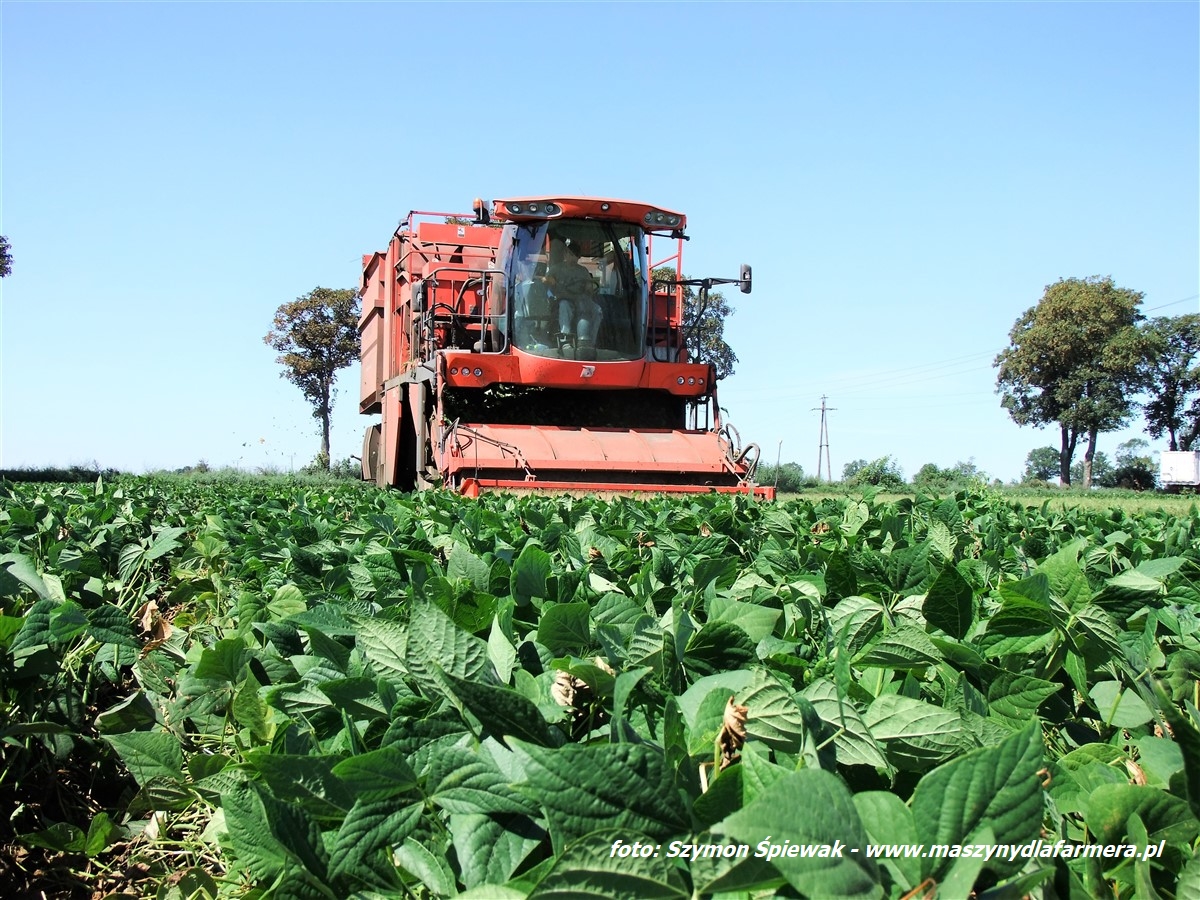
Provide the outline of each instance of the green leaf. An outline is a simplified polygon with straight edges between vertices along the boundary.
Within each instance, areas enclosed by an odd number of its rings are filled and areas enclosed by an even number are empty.
[[[686,900],[690,895],[675,863],[662,852],[648,857],[633,855],[623,857],[613,854],[618,841],[631,848],[635,842],[648,843],[648,836],[627,830],[610,829],[591,834],[571,843],[559,854],[552,867],[529,895],[529,900],[588,900]]]
[[[840,647],[844,648],[847,654],[853,657],[882,630],[884,619],[884,608],[879,601],[867,597],[853,596],[841,600],[828,615],[829,624]]]
[[[397,864],[413,875],[436,896],[449,896],[456,893],[454,876],[444,855],[432,851],[422,843],[410,835],[394,852],[394,858]]]
[[[182,546],[177,539],[185,534],[187,529],[180,527],[163,527],[145,553],[145,560],[151,561],[166,555]]]
[[[537,640],[556,654],[585,650],[591,643],[589,620],[590,606],[585,602],[548,604],[543,611],[538,623]]]
[[[297,585],[290,583],[281,586],[276,590],[272,599],[266,606],[274,620],[281,620],[304,612],[308,609],[302,592]]]
[[[987,620],[986,631],[975,641],[981,652],[987,658],[1034,655],[1053,646],[1057,637],[1057,624],[1050,610],[1029,604],[1006,604],[1005,608]]]
[[[742,629],[730,622],[706,622],[697,632],[690,636],[684,649],[682,663],[691,677],[705,677],[723,671],[743,668],[755,659],[754,645]]]
[[[477,591],[488,592],[490,585],[490,565],[485,561],[473,553],[463,544],[455,544],[447,556],[446,576],[451,579],[467,579]]]
[[[855,660],[855,665],[866,667],[879,667],[895,670],[923,669],[937,664],[942,658],[936,647],[924,631],[912,624],[902,623],[893,629],[884,632],[867,647],[866,651]]]
[[[919,840],[912,812],[897,795],[884,791],[865,791],[854,794],[853,799],[869,840],[876,845],[917,845]],[[880,864],[891,873],[894,880],[901,888],[908,890],[916,887],[922,881],[922,860],[918,857],[881,857]]]
[[[136,650],[142,647],[134,631],[132,620],[128,614],[111,603],[106,603],[87,611],[87,635],[100,644],[112,644],[128,647]]]
[[[241,868],[247,871],[259,882],[271,883],[286,870],[310,866],[324,874],[324,851],[320,844],[319,833],[305,822],[303,816],[272,800],[252,784],[242,782],[222,792],[222,809],[224,814],[225,838],[222,843],[228,846]]]
[[[300,753],[273,752],[265,747],[247,751],[244,758],[257,770],[275,798],[316,817],[324,823],[340,821],[353,804],[354,798],[347,786],[333,771],[342,758],[334,754],[307,755]]]
[[[251,733],[257,740],[266,741],[272,737],[274,729],[270,722],[271,710],[259,693],[260,686],[253,675],[248,675],[234,697],[231,710],[236,721],[245,728],[249,729]]]
[[[484,641],[460,628],[442,611],[432,604],[424,603],[413,606],[410,620],[406,660],[409,671],[427,690],[441,690],[440,673],[445,673],[461,679],[478,680],[483,676],[488,663],[487,645]]]
[[[806,732],[804,720],[800,708],[792,698],[789,691],[765,670],[756,668],[749,684],[736,694],[736,703],[747,707],[746,731],[749,740],[761,741],[774,749],[787,752],[797,752],[803,744]]]
[[[373,664],[381,675],[407,675],[408,668],[405,662],[407,646],[407,635],[405,627],[398,623],[382,619],[361,617],[353,617],[356,628],[356,644]]]
[[[1037,565],[1037,572],[1046,576],[1048,580],[1050,597],[1059,600],[1070,612],[1077,612],[1091,600],[1091,590],[1086,576],[1078,561],[1080,549],[1085,545],[1080,541],[1066,545]]]
[[[837,752],[837,759],[840,765],[866,765],[886,769],[892,769],[883,751],[857,709],[849,699],[839,696],[836,685],[827,679],[817,679],[800,694],[811,703],[819,717],[830,729]]]
[[[990,714],[1017,725],[1023,725],[1037,717],[1037,712],[1042,703],[1057,693],[1062,688],[1059,684],[1031,676],[1002,671],[988,684],[987,697]]]
[[[660,839],[688,831],[690,823],[674,783],[673,772],[661,750],[645,744],[566,745],[554,750],[515,742],[521,753],[529,758],[527,783],[523,788],[529,797],[544,808],[556,853],[572,841],[598,829],[610,827],[627,828]]]
[[[764,638],[772,634],[779,619],[782,614],[781,610],[767,607],[754,603],[743,602],[718,596],[713,598],[708,607],[708,622],[726,622],[736,626],[744,632],[751,642],[756,644]]]
[[[964,638],[971,626],[974,614],[974,593],[970,585],[954,566],[946,566],[930,587],[922,606],[923,615],[929,624],[960,640]]]
[[[197,679],[208,679],[236,684],[242,680],[243,669],[253,656],[241,637],[233,637],[221,640],[210,646],[203,649],[193,671]]]
[[[751,846],[753,853],[763,841],[780,846],[787,840],[793,844],[841,846],[842,852],[835,857],[831,852],[824,857],[778,857],[770,861],[792,886],[805,895],[824,898],[876,898],[882,895],[878,870],[873,862],[864,856],[867,836],[849,790],[836,776],[819,769],[806,769],[791,774],[773,784],[769,793],[728,817],[712,829],[714,833],[727,835],[734,840]]]
[[[49,619],[50,632],[53,642],[61,644],[68,643],[85,632],[89,624],[86,613],[80,605],[71,599],[66,602],[59,604],[51,611]]]
[[[510,880],[514,873],[547,836],[545,831],[525,816],[513,815],[485,815],[473,813],[451,814],[449,825],[463,883],[470,889],[488,886],[489,890],[479,895],[486,900],[493,900],[502,895],[497,887]],[[517,897],[523,899],[526,893],[517,893]]]
[[[140,690],[96,716],[96,728],[102,734],[113,734],[151,728],[156,720],[155,710],[145,691]]]
[[[333,774],[344,783],[357,802],[367,802],[392,798],[404,795],[417,785],[417,776],[411,769],[404,753],[394,747],[385,747],[378,750],[356,755],[335,764],[332,769]]]
[[[120,757],[141,788],[154,779],[165,778],[177,782],[183,782],[184,757],[178,741],[174,735],[158,731],[102,735]]]
[[[536,705],[512,688],[491,686],[460,678],[448,673],[444,676],[450,690],[479,721],[482,726],[497,737],[513,737],[545,747],[559,746],[565,740],[562,732],[553,728],[547,723]]]
[[[1192,813],[1186,800],[1155,787],[1119,783],[1099,786],[1091,793],[1086,822],[1097,843],[1110,844],[1123,842],[1128,834],[1128,819],[1136,814],[1143,822],[1151,844],[1165,839],[1168,843],[1190,843],[1200,835],[1200,823]]]
[[[27,846],[44,848],[53,852],[79,853],[84,851],[87,841],[85,833],[77,826],[71,823],[59,822],[46,829],[36,832],[19,835],[20,841]]]
[[[487,643],[488,649],[488,655],[499,680],[503,684],[509,684],[517,659],[516,649],[511,643],[501,627],[499,615],[494,616]]]
[[[471,748],[457,745],[441,747],[433,757],[425,776],[425,794],[434,803],[453,814],[513,814],[534,816],[539,808],[525,796],[515,791],[485,748]]]
[[[965,728],[962,718],[958,714],[922,701],[895,694],[886,694],[877,698],[866,711],[864,721],[874,738],[883,744],[888,758],[899,770],[923,771],[956,755],[973,746],[974,742]]]
[[[105,851],[115,842],[124,838],[128,834],[127,829],[113,822],[107,812],[101,811],[94,816],[90,823],[82,851],[90,858],[95,858]]]
[[[1037,837],[1041,827],[1044,802],[1039,771],[1044,763],[1040,723],[1035,721],[997,746],[973,751],[943,765],[924,776],[914,790],[911,808],[920,840],[926,844],[966,844],[981,826],[989,826],[999,844],[1020,844]],[[1025,860],[1006,863],[994,859],[987,864],[1000,874],[1008,874],[1020,868]],[[930,861],[928,872],[938,878],[946,873],[952,860],[944,858]]]
[[[397,888],[398,882],[391,859],[391,848],[402,843],[418,826],[425,808],[423,801],[402,804],[395,798],[383,800],[357,800],[338,829],[330,853],[330,875],[332,879],[351,885],[365,885],[385,890]]]
[[[1136,692],[1125,688],[1121,683],[1114,681],[1103,681],[1095,684],[1089,692],[1089,696],[1100,713],[1101,720],[1112,726],[1129,728],[1145,724],[1153,719],[1153,713]]]
[[[552,568],[552,558],[541,548],[531,543],[526,545],[513,564],[510,587],[512,595],[519,605],[528,605],[533,598],[547,598],[549,593],[547,585]]]
[[[18,596],[18,584],[23,584],[34,592],[40,600],[51,600],[51,594],[43,579],[38,573],[32,559],[24,554],[8,553],[0,555],[0,596]]]

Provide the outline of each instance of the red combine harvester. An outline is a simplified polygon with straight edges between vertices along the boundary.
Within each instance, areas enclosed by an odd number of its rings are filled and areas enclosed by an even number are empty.
[[[681,272],[685,216],[642,203],[589,198],[539,197],[475,203],[474,216],[413,212],[401,223],[385,251],[363,257],[360,412],[382,418],[366,430],[362,456],[363,478],[407,490],[442,484],[474,496],[481,490],[656,492],[740,492],[771,499],[774,490],[753,484],[758,447],[739,447],[736,431],[720,422],[714,366],[697,358],[684,317],[684,288],[695,287],[702,307],[713,284],[737,284],[745,294],[751,291],[751,268],[742,265],[740,278],[650,282],[652,270],[666,264]],[[675,251],[664,260],[652,261],[654,239],[671,241]]]

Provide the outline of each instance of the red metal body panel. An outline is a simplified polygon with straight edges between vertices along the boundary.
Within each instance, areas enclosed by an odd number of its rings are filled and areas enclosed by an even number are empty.
[[[443,356],[441,365],[447,386],[456,387],[481,387],[496,383],[524,384],[590,390],[613,388],[661,389],[680,396],[701,397],[708,391],[712,379],[711,366],[698,363],[653,363],[645,360],[625,361],[582,361],[547,358],[512,349],[509,354],[480,355],[476,353],[447,351]],[[482,373],[478,377],[474,373],[476,368]]]
[[[447,429],[442,466],[448,473],[476,468],[524,470],[535,472],[589,471],[718,474],[734,474],[715,433],[705,432],[567,428],[550,426],[490,424]]]

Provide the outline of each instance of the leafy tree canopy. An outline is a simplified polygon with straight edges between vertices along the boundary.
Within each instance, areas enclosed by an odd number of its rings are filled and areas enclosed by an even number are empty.
[[[979,486],[987,481],[987,474],[979,469],[972,459],[965,462],[960,461],[950,468],[942,469],[934,463],[926,463],[913,478],[913,486],[925,492],[938,493],[961,490]]]
[[[1142,387],[1150,397],[1143,407],[1147,433],[1156,438],[1168,436],[1170,450],[1191,450],[1196,442],[1200,426],[1200,314],[1189,314],[1181,316],[1155,318],[1144,324],[1141,330],[1147,342]]]
[[[994,364],[998,369],[997,388],[1003,406],[1017,424],[1041,426],[1058,423],[1061,434],[1059,475],[1065,485],[1071,482],[1071,463],[1079,436],[1087,436],[1083,475],[1088,487],[1097,434],[1117,429],[1129,419],[1145,345],[1136,325],[1141,317],[1136,308],[1143,294],[1116,286],[1111,278],[1063,279],[1047,287],[1041,300],[1019,317],[1010,332],[1010,346],[998,355]]]
[[[778,465],[764,464],[759,466],[755,476],[756,481],[761,484],[775,486],[780,493],[795,493],[806,487],[814,486],[817,482],[817,478],[806,475],[801,465],[795,462],[786,462]]]
[[[359,296],[355,290],[318,287],[293,301],[280,305],[275,314],[274,326],[263,341],[278,352],[277,362],[285,367],[280,375],[296,385],[313,408],[313,416],[320,421],[321,439],[320,459],[324,468],[328,468],[331,413],[336,373],[358,360],[359,350],[357,327],[359,312]]]
[[[843,480],[851,485],[870,485],[882,487],[899,487],[905,484],[903,473],[896,461],[890,455],[871,461],[861,459],[845,464],[843,471]]]
[[[1046,446],[1031,450],[1025,461],[1025,469],[1023,475],[1023,481],[1048,481],[1058,476],[1060,461],[1060,451],[1052,446]]]
[[[10,243],[6,236],[0,236],[0,277],[5,277],[12,273],[12,257]]]
[[[687,345],[697,359],[714,364],[717,379],[723,379],[733,374],[738,358],[723,336],[725,320],[736,311],[720,292],[708,291],[707,302],[702,305],[697,292],[691,285],[683,286],[684,298],[684,329],[691,334]],[[674,282],[677,277],[674,267],[665,266],[652,270],[653,282]]]

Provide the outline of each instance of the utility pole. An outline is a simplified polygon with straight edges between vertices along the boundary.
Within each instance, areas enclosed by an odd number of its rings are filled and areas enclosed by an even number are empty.
[[[826,406],[827,395],[822,395],[819,409],[821,413],[817,472],[817,480],[821,479],[821,464],[823,452],[826,470],[826,481],[832,481],[829,451],[827,416],[827,412],[837,410]],[[812,411],[818,411],[815,406]]]

